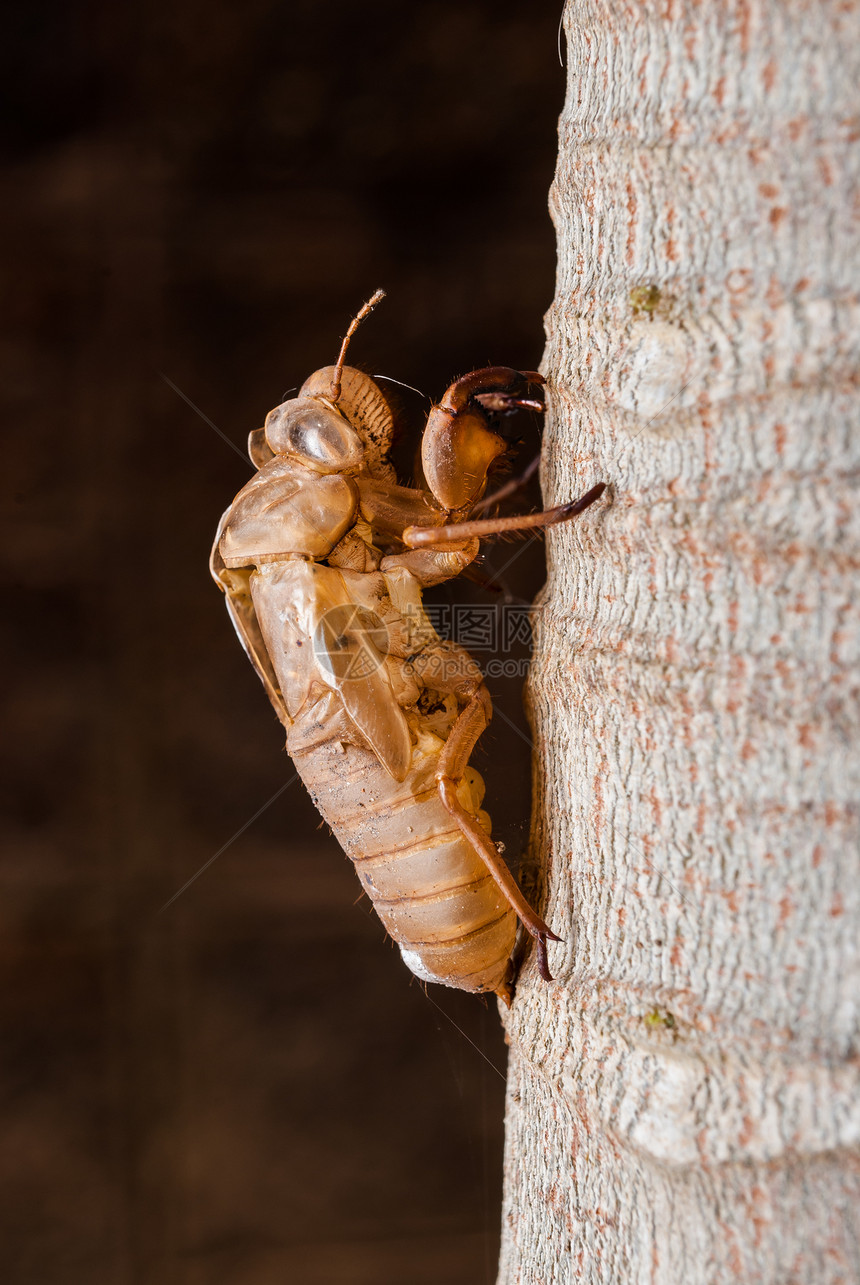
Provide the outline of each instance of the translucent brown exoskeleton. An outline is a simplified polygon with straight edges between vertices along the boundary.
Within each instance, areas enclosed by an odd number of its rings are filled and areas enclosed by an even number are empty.
[[[539,970],[549,980],[545,941],[559,939],[529,905],[490,837],[490,818],[482,809],[484,782],[468,760],[493,711],[479,668],[463,648],[437,636],[422,606],[422,590],[461,574],[477,556],[481,536],[563,522],[587,508],[605,489],[600,483],[575,503],[524,517],[469,520],[486,489],[488,471],[508,450],[492,419],[524,408],[543,409],[540,374],[490,367],[457,379],[430,412],[421,443],[426,489],[401,487],[387,458],[395,423],[388,401],[375,380],[344,363],[348,340],[384,293],[379,290],[352,321],[336,364],[314,372],[295,397],[276,407],[249,437],[249,453],[257,471],[220,519],[210,566],[241,640],[287,733],[286,747],[317,806],[353,862],[364,888],[407,965],[421,980],[510,997],[510,963],[519,919],[537,942]]]

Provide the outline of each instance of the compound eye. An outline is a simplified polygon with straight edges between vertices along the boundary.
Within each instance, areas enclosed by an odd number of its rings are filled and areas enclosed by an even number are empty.
[[[295,398],[280,405],[270,412],[265,423],[265,435],[268,445],[275,454],[288,454],[320,473],[332,473],[359,466],[363,458],[363,445],[357,433],[341,415],[314,398]]]

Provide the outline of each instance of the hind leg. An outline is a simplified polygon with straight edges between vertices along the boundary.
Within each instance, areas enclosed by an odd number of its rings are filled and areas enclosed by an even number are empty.
[[[490,696],[484,684],[480,682],[459,715],[448,737],[439,759],[436,780],[442,802],[462,833],[478,855],[531,936],[536,940],[539,971],[544,980],[553,980],[548,966],[546,940],[560,940],[531,907],[495,846],[473,816],[462,806],[457,795],[457,789],[462,780],[476,742],[490,721],[492,710]]]

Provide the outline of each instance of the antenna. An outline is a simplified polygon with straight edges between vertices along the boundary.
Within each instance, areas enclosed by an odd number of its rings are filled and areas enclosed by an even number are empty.
[[[343,341],[334,371],[330,387],[329,400],[336,406],[340,396],[342,371],[347,350],[351,339],[362,320],[367,317],[384,297],[386,292],[379,288],[369,300],[365,303],[351,322]]]

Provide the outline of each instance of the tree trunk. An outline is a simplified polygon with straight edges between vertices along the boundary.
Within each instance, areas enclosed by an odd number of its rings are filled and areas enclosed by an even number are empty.
[[[566,9],[569,84],[552,205],[560,243],[557,293],[548,321],[549,418],[544,461],[545,501],[555,505],[606,479],[609,498],[548,538],[549,580],[540,606],[530,700],[537,749],[533,857],[542,879],[539,907],[565,941],[549,949],[556,982],[543,984],[529,955],[507,1023],[511,1047],[501,1285],[560,1282],[843,1282],[860,1280],[858,1041],[858,602],[858,517],[848,489],[860,461],[857,425],[857,110],[860,30],[850,4],[736,0],[707,4],[579,0]]]

